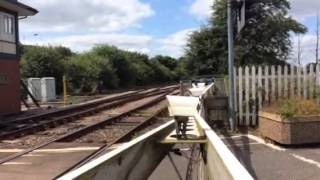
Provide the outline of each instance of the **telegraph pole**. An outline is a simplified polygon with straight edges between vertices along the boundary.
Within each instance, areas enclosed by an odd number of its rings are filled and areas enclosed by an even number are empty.
[[[233,71],[234,65],[234,26],[232,11],[233,4],[233,0],[228,0],[227,3],[227,10],[228,18],[227,16],[228,32],[228,63],[229,83],[229,121],[231,130],[234,131],[235,129],[235,96],[234,87],[235,89],[234,80],[234,69]]]

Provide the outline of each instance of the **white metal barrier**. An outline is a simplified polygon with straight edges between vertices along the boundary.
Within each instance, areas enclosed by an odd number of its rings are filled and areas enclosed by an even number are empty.
[[[75,179],[80,180],[103,180],[107,179],[112,180],[142,180],[147,179],[154,170],[165,156],[167,154],[167,150],[171,149],[172,145],[164,144],[159,143],[159,139],[164,138],[174,127],[174,121],[169,121],[169,122],[129,142],[124,144],[109,152],[77,169],[65,174],[57,180],[71,180]]]
[[[207,173],[210,180],[221,180],[219,179],[228,180],[253,180],[253,177],[249,173],[244,167],[232,153],[222,141],[219,137],[214,131],[207,123],[205,120],[206,119],[205,114],[205,110],[204,105],[202,100],[211,94],[213,90],[214,86],[213,84],[204,89],[203,94],[199,97],[201,104],[200,109],[195,116],[196,121],[198,125],[205,135],[207,139],[206,151],[205,151],[207,159],[206,161]]]
[[[143,180],[148,178],[148,177],[164,157],[173,144],[162,144],[158,142],[167,136],[173,129],[174,125],[174,121],[170,121],[164,125],[141,136],[94,160],[79,168],[60,177],[59,180],[81,179],[94,179],[131,180]],[[205,88],[201,96],[199,96],[200,108],[201,109],[193,110],[197,125],[206,137],[205,153],[205,157],[207,157],[205,166],[209,180],[253,180],[252,177],[244,167],[231,152],[214,131],[210,127],[205,120],[205,112],[203,102],[202,100],[210,94],[214,86],[211,85]],[[203,177],[199,177],[199,179],[206,179]]]

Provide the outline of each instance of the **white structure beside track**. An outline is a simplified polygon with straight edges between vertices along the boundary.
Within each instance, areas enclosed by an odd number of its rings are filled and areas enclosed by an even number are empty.
[[[124,144],[117,148],[88,163],[77,169],[66,174],[59,178],[59,180],[81,179],[91,179],[98,180],[102,179],[123,180],[142,180],[147,179],[171,148],[173,147],[174,143],[167,143],[162,143],[174,129],[174,122],[173,120],[129,142]],[[221,180],[253,180],[252,177],[244,167],[231,152],[214,131],[210,128],[205,119],[205,109],[202,99],[208,96],[211,92],[213,88],[213,83],[209,86],[203,87],[203,92],[199,97],[199,105],[197,109],[189,112],[194,112],[193,117],[197,125],[196,128],[204,135],[205,141],[201,142],[204,148],[201,153],[206,159],[202,161],[201,165],[198,169],[202,171],[207,171],[204,173],[200,173],[198,179]],[[175,143],[198,143],[200,141],[187,139],[181,140],[177,139]]]

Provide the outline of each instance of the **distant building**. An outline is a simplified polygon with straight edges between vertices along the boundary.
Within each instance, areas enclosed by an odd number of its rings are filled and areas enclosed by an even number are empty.
[[[24,17],[35,15],[38,11],[26,5],[21,3],[16,0],[0,0],[0,114],[5,113],[14,113],[19,112],[21,108],[20,99],[20,78],[21,80],[19,63],[20,57],[19,52],[19,18]]]

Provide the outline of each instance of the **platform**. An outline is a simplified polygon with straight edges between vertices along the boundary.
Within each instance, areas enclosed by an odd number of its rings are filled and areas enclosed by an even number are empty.
[[[0,165],[0,175],[1,179],[14,179],[33,180],[52,179],[69,168],[76,163],[86,156],[97,150],[102,145],[100,144],[70,143],[55,143],[45,148],[37,150],[29,154],[16,159],[11,162]],[[22,151],[22,149],[1,149],[0,153],[2,156],[9,155],[10,153]]]
[[[320,144],[291,147],[285,147],[264,142],[261,138],[250,134],[243,134],[239,135],[235,135],[230,137],[222,137],[223,141],[232,152],[255,179],[266,180],[275,180],[273,179],[282,180],[294,179],[305,180],[318,180],[320,176],[320,158],[319,154],[320,150]]]

